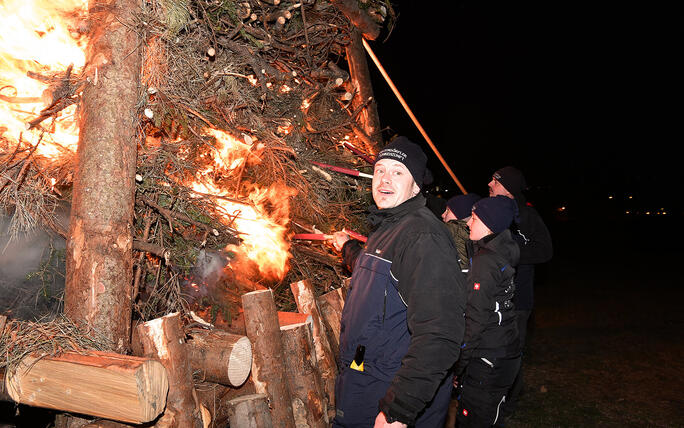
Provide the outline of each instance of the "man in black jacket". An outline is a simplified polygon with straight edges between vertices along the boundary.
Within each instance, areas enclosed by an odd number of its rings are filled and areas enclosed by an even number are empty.
[[[520,170],[511,166],[507,166],[496,171],[488,185],[490,196],[502,195],[515,200],[519,210],[519,220],[510,227],[514,239],[520,247],[520,258],[516,270],[515,283],[516,289],[513,301],[517,320],[521,349],[524,349],[528,322],[533,308],[535,265],[549,261],[553,253],[551,236],[539,213],[528,203],[523,193],[527,186],[525,178]],[[512,414],[519,393],[522,387],[522,368],[510,392],[504,410],[504,415]]]
[[[340,338],[339,374],[336,384],[336,415],[332,427],[401,427],[412,426],[430,428],[443,426],[451,396],[450,370],[458,359],[464,330],[465,279],[457,263],[457,252],[445,226],[427,207],[419,186],[425,177],[427,158],[420,147],[403,137],[398,137],[378,154],[374,170],[372,189],[375,207],[370,208],[369,220],[372,229],[364,249],[344,233],[335,233],[333,244],[342,254],[346,265],[352,267],[352,278],[342,315]]]

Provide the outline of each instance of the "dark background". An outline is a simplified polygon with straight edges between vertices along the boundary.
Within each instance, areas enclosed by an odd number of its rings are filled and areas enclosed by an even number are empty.
[[[523,358],[525,390],[517,413],[509,423],[510,428],[537,426],[638,426],[669,427],[682,424],[684,402],[681,398],[684,374],[682,334],[684,312],[672,307],[684,298],[680,267],[684,251],[679,240],[684,212],[682,201],[682,68],[681,7],[674,2],[421,1],[394,1],[399,16],[393,33],[370,44],[409,106],[467,191],[485,195],[492,172],[505,165],[515,165],[523,171],[530,186],[527,196],[542,215],[553,237],[554,258],[536,267],[535,306],[528,328],[528,338]],[[373,84],[386,139],[395,134],[405,134],[431,151],[371,61]],[[446,198],[461,192],[432,153],[429,161]]]
[[[492,172],[505,165],[514,165],[523,171],[531,188],[527,196],[542,209],[550,212],[565,205],[565,216],[598,216],[665,211],[671,216],[682,215],[679,147],[681,143],[682,51],[679,3],[673,2],[539,2],[447,1],[392,1],[398,16],[394,30],[369,44],[429,136],[467,191],[485,195]],[[375,93],[386,139],[395,134],[406,135],[431,150],[369,58]],[[433,154],[429,162],[441,189],[448,188],[452,195],[461,192]]]

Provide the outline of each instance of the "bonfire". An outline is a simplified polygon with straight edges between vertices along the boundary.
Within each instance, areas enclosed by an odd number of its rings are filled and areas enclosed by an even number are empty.
[[[67,266],[66,283],[72,280],[69,266],[84,265],[83,251],[92,243],[82,211],[95,218],[109,216],[109,203],[89,204],[89,196],[116,188],[120,195],[132,194],[132,220],[127,227],[131,242],[119,239],[113,246],[130,249],[121,271],[133,271],[125,293],[131,304],[131,326],[177,312],[189,322],[245,331],[241,295],[271,289],[279,312],[297,311],[290,284],[311,280],[317,296],[341,287],[348,275],[325,239],[298,239],[302,236],[326,236],[345,227],[364,235],[373,157],[383,142],[374,101],[355,80],[352,48],[361,49],[361,33],[390,29],[395,15],[389,2],[378,0],[350,1],[147,0],[124,12],[125,2],[89,5],[84,0],[6,0],[0,6],[0,182],[0,200],[10,243],[40,228],[68,245],[66,250],[48,255],[57,267]],[[98,344],[82,340],[65,340],[51,352],[44,346],[46,328],[37,328],[34,348],[28,350],[15,339],[29,333],[12,322],[12,334],[3,335],[3,350],[15,359],[38,349],[44,354],[91,349],[121,349],[106,336]],[[132,150],[124,150],[113,159],[88,164],[89,141],[108,137],[95,134],[108,131],[116,141],[119,131],[133,142]],[[49,295],[37,293],[35,299],[50,299],[54,304],[48,316],[61,326],[63,301],[70,316],[89,305],[101,305],[96,296],[72,309],[62,274],[49,277],[63,288]],[[131,109],[120,102],[119,128],[110,131],[96,124],[113,98],[132,94]],[[133,175],[89,185],[87,175],[108,173],[132,159]],[[119,92],[110,90],[114,67],[127,67],[129,85]],[[131,49],[107,51],[106,43],[118,31],[133,44]],[[69,324],[69,337],[80,331]],[[106,149],[99,148],[98,156],[108,157]],[[98,276],[79,272],[80,278]],[[14,307],[3,307],[11,317]]]

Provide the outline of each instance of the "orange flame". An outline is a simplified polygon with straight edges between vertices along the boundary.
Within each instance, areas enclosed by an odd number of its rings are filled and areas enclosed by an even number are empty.
[[[49,0],[31,2],[24,0],[5,0],[0,5],[0,97],[0,134],[9,141],[34,145],[41,141],[36,153],[52,158],[59,156],[64,150],[75,152],[78,140],[78,128],[74,117],[76,106],[72,105],[61,111],[54,121],[45,122],[45,126],[27,132],[27,123],[37,117],[52,101],[48,83],[38,78],[62,74],[72,65],[74,75],[84,66],[85,60],[84,48],[85,40],[75,28],[75,18],[87,10],[87,0]],[[43,132],[50,123],[48,133]]]
[[[222,198],[227,192],[213,183],[196,181],[189,185],[195,192],[218,196],[216,203],[223,214],[223,218],[226,223],[240,232],[240,236],[243,241],[240,246],[230,245],[225,249],[242,254],[257,265],[260,273],[265,277],[276,279],[282,279],[288,271],[289,249],[289,244],[286,238],[289,219],[289,203],[288,198],[294,195],[294,190],[282,184],[276,183],[267,189],[253,185],[253,189],[248,196],[251,204],[245,204]]]
[[[72,66],[72,75],[78,75],[85,64],[85,38],[80,35],[80,19],[87,14],[87,0],[0,0],[0,117],[0,138],[11,144],[38,145],[36,153],[51,159],[57,159],[67,154],[75,153],[78,141],[78,125],[75,116],[76,104],[64,109],[53,119],[48,119],[32,130],[27,130],[27,124],[39,116],[53,102],[50,84],[45,80],[64,76],[67,69]],[[206,157],[212,159],[211,166],[200,172],[190,187],[197,192],[217,196],[216,202],[224,216],[225,222],[240,232],[243,244],[229,249],[240,253],[256,264],[261,275],[281,280],[288,270],[289,246],[286,237],[289,218],[289,199],[295,192],[283,184],[276,183],[267,188],[242,182],[240,194],[247,194],[248,203],[231,202],[220,197],[233,195],[218,185],[212,177],[238,176],[244,168],[261,162],[260,156],[265,146],[246,134],[240,140],[224,131],[206,128],[202,134],[215,137],[214,153]],[[252,75],[249,80],[255,85],[259,82]]]
[[[274,279],[283,279],[288,270],[289,246],[287,239],[287,225],[289,221],[289,198],[295,194],[294,190],[281,183],[274,183],[268,188],[248,183],[244,183],[249,203],[237,203],[226,190],[221,188],[211,177],[216,173],[229,173],[236,170],[243,165],[249,165],[260,161],[258,154],[265,148],[262,144],[254,142],[253,138],[246,136],[243,142],[223,131],[214,129],[205,129],[204,133],[216,137],[216,151],[218,155],[214,157],[214,163],[198,175],[197,180],[190,184],[190,188],[199,193],[217,196],[215,203],[222,212],[225,223],[238,230],[243,241],[239,247],[230,245],[227,250],[242,254],[257,265],[259,272],[262,276]]]

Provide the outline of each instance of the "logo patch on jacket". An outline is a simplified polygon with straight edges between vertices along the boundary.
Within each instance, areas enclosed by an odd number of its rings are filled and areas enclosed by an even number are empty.
[[[474,283],[474,290],[479,290],[480,288],[480,283]]]

